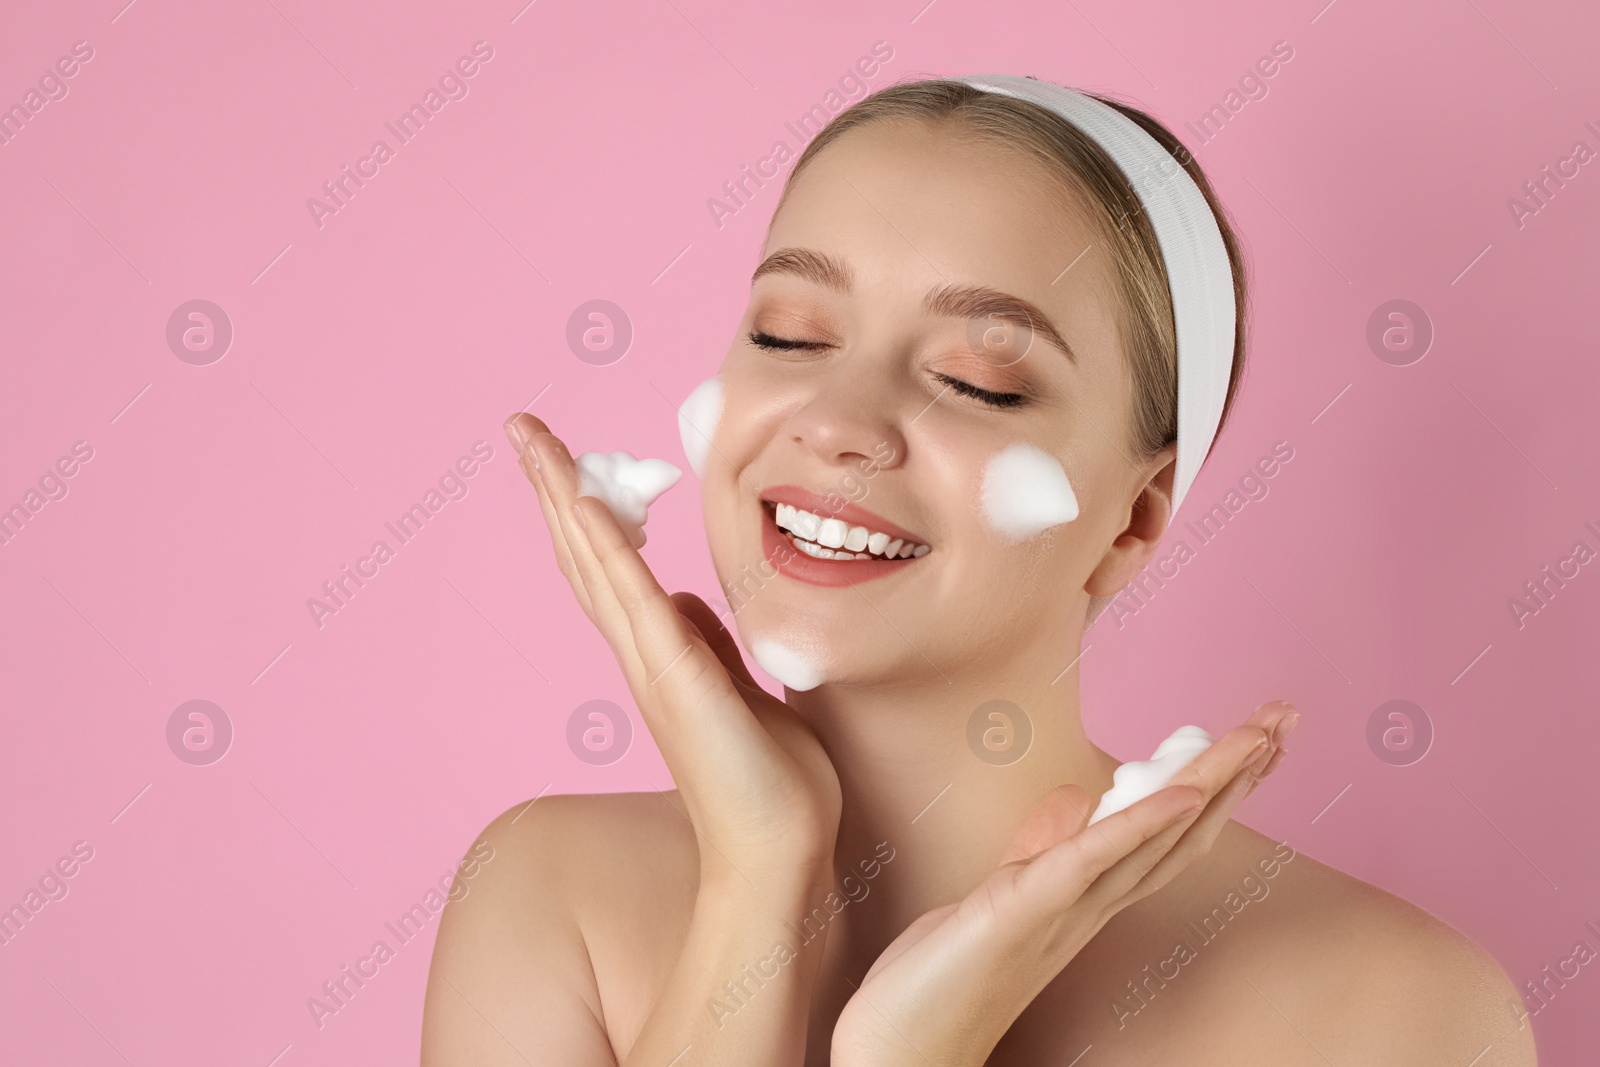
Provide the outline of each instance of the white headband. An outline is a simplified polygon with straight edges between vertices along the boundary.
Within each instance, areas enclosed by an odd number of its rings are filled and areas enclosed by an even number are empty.
[[[1011,75],[974,75],[951,78],[974,87],[1036,103],[1063,117],[1102,147],[1132,184],[1156,235],[1169,280],[1177,339],[1178,419],[1172,510],[1176,511],[1206,457],[1218,428],[1231,376],[1236,324],[1232,269],[1216,218],[1202,192],[1174,156],[1132,119],[1084,93],[1045,82]]]

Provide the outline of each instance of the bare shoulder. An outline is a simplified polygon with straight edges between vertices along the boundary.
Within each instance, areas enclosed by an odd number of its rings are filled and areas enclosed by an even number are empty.
[[[1224,903],[1216,915],[1257,908],[1258,918],[1236,925],[1239,935],[1229,956],[1262,1025],[1277,1028],[1287,1046],[1342,1062],[1436,1062],[1489,1067],[1527,1067],[1536,1063],[1534,1041],[1515,987],[1499,963],[1481,946],[1422,907],[1316,860],[1235,822],[1213,849],[1218,859],[1207,873],[1250,871],[1233,879],[1238,885],[1208,887]]]
[[[555,895],[586,928],[589,915],[599,912],[611,913],[614,903],[636,904],[631,891],[647,885],[670,896],[675,888],[695,893],[698,867],[693,832],[677,792],[546,795],[508,808],[478,835],[507,860],[493,880],[497,891],[511,898],[521,895]]]
[[[613,1064],[633,1036],[618,1033],[648,1015],[650,991],[669,968],[692,909],[698,880],[698,858],[691,828],[676,792],[544,796],[512,806],[487,825],[464,854],[441,922],[430,969],[423,1026],[423,1063],[432,1067],[458,1063],[521,1063],[536,1050],[557,1062],[587,1065]]]

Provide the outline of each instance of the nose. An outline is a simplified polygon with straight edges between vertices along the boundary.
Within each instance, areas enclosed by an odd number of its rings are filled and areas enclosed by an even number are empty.
[[[856,465],[867,459],[880,468],[890,468],[903,463],[906,455],[906,439],[900,422],[903,407],[890,384],[869,375],[838,374],[789,419],[790,438],[826,463],[835,466]]]

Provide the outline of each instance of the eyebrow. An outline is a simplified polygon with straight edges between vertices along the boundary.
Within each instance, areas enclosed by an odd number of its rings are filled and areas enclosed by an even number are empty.
[[[1005,322],[1032,331],[1063,352],[1075,366],[1078,362],[1076,354],[1047,315],[1031,302],[989,287],[945,285],[930,290],[924,297],[924,308],[929,314],[961,318],[979,318]],[[845,294],[853,291],[853,276],[848,266],[836,256],[806,248],[783,248],[768,256],[755,270],[751,283],[768,274],[790,274]]]

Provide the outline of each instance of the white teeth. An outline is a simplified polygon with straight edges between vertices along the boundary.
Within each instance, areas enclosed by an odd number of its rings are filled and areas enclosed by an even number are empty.
[[[795,543],[800,549],[808,554],[818,558],[834,558],[834,554],[831,550],[815,545],[811,542],[797,539]]]
[[[874,532],[863,526],[852,526],[837,518],[826,518],[788,504],[777,503],[773,511],[776,525],[795,534],[795,543],[808,554],[822,559],[903,559],[926,554],[931,548],[897,538],[891,539],[886,533]]]
[[[795,539],[794,543],[804,552],[817,558],[830,559],[843,559],[864,560],[874,558],[866,554],[851,553],[844,551],[835,551],[814,544],[808,541]]]

